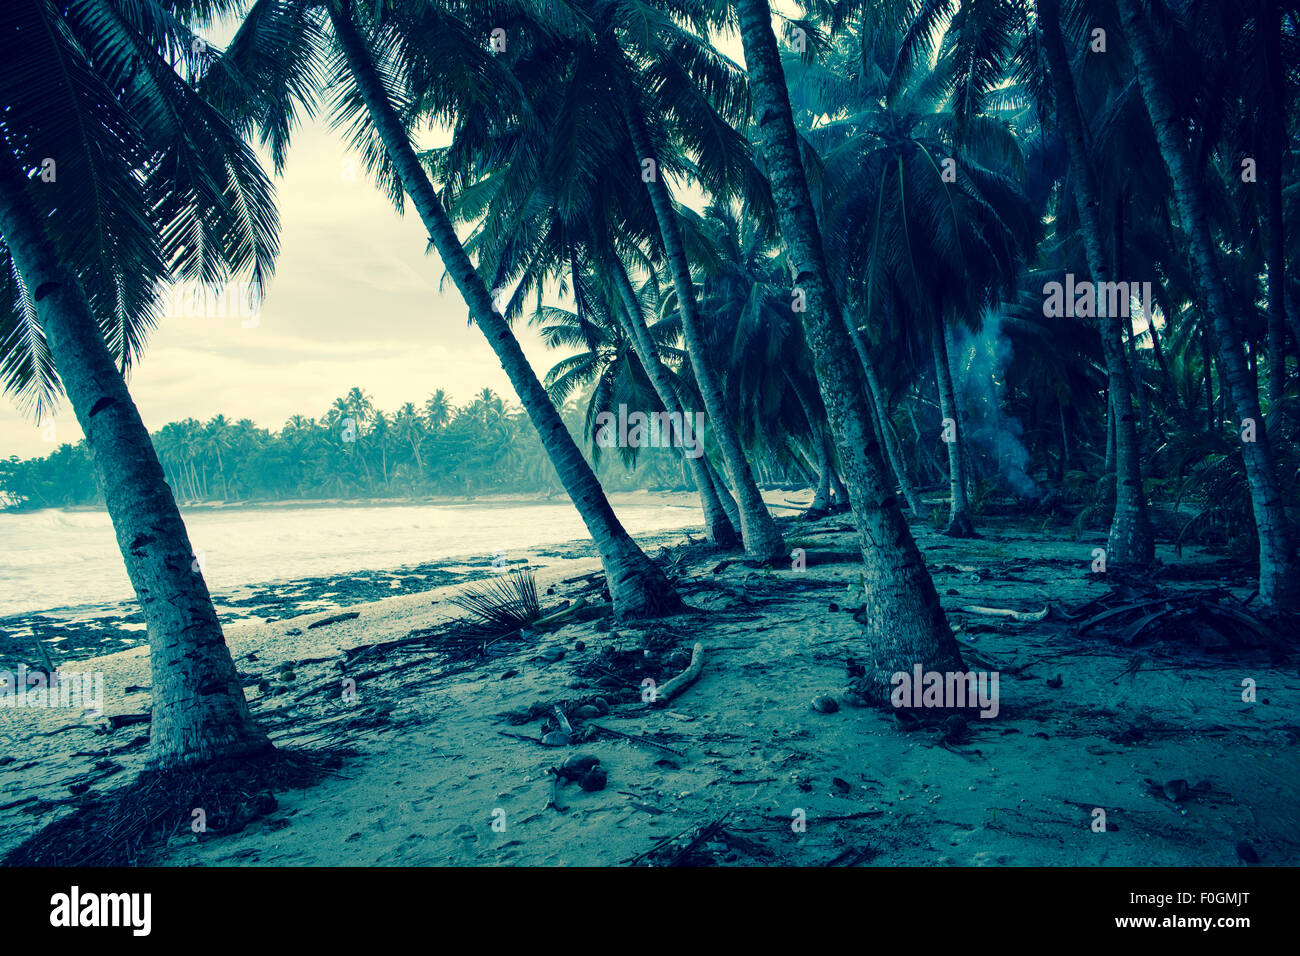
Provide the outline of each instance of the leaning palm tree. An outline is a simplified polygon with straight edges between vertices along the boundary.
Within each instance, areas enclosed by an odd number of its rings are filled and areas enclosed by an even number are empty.
[[[614,606],[624,616],[650,616],[673,610],[681,604],[666,576],[641,550],[616,517],[596,477],[563,422],[462,243],[412,142],[410,105],[417,90],[430,112],[423,118],[449,122],[470,115],[478,122],[508,122],[528,115],[507,72],[499,68],[459,13],[473,14],[473,5],[393,3],[374,18],[348,0],[333,0],[311,7],[284,0],[257,0],[220,62],[226,66],[219,75],[225,101],[249,131],[259,129],[280,164],[298,107],[314,108],[321,91],[321,60],[327,61],[336,124],[348,124],[368,163],[399,209],[409,197],[446,269],[509,378],[601,556]]]
[[[802,111],[809,138],[823,158],[823,227],[835,252],[842,298],[865,316],[877,340],[901,340],[932,356],[949,466],[950,506],[947,534],[967,537],[975,534],[967,492],[965,429],[958,410],[951,366],[953,322],[974,325],[1001,290],[1009,287],[1021,256],[1031,250],[1038,228],[1019,183],[1023,165],[1019,145],[1007,123],[994,113],[973,111],[962,91],[962,59],[949,39],[932,58],[901,57],[907,34],[879,35],[864,54],[842,34],[829,54],[808,65],[789,57],[803,102],[820,89],[815,114],[806,104]],[[858,321],[849,322],[874,405],[881,389]]]
[[[1300,563],[1297,559],[1295,535],[1288,516],[1272,441],[1263,421],[1255,373],[1246,363],[1237,298],[1230,294],[1211,227],[1205,183],[1186,139],[1186,124],[1181,122],[1171,94],[1168,63],[1162,59],[1155,28],[1136,0],[1119,0],[1119,9],[1144,103],[1170,179],[1198,294],[1212,321],[1218,361],[1242,432],[1241,446],[1259,542],[1259,595],[1263,604],[1286,609],[1300,605]]]
[[[747,552],[761,560],[774,560],[784,555],[785,544],[758,489],[737,430],[729,417],[721,377],[708,352],[704,322],[697,304],[680,219],[665,172],[674,164],[665,161],[670,142],[665,130],[655,126],[670,114],[671,99],[656,100],[652,94],[667,78],[684,71],[679,61],[709,60],[710,78],[732,96],[717,54],[705,52],[709,43],[691,32],[676,28],[672,18],[647,3],[636,3],[625,11],[613,5],[600,4],[597,45],[606,63],[616,109],[622,114],[652,207],[677,300],[684,340],[691,357],[695,378],[738,503],[742,538]],[[699,109],[708,102],[698,95],[691,98],[692,111],[684,123],[695,124],[708,115]],[[697,30],[713,25],[708,18],[700,15]],[[657,65],[670,65],[660,73]]]
[[[681,304],[682,332],[697,388],[738,503],[737,516],[746,551],[762,561],[783,556],[784,545],[759,491],[722,394],[721,378],[705,341],[704,326],[692,296],[689,260],[668,176],[691,174],[706,180],[710,190],[729,189],[747,165],[747,145],[727,121],[740,118],[735,109],[743,99],[743,73],[704,39],[709,21],[702,6],[668,12],[645,0],[619,4],[580,0],[563,31],[540,25],[525,30],[506,60],[529,97],[533,125],[502,129],[499,145],[484,142],[478,121],[446,151],[445,161],[465,179],[464,163],[477,151],[495,167],[507,156],[506,185],[476,175],[468,188],[491,197],[490,202],[474,195],[473,204],[492,210],[481,218],[494,239],[491,259],[509,273],[516,270],[545,275],[549,263],[538,261],[547,254],[567,268],[566,259],[585,241],[588,256],[617,272],[616,260],[638,261],[643,253],[629,247],[644,242],[653,257],[666,263]],[[706,502],[706,517],[715,540],[727,533],[714,497],[729,511],[720,483],[701,473],[705,462],[692,465]],[[635,326],[638,310],[627,300],[627,314],[650,362],[648,344]],[[639,204],[626,194],[628,183],[646,184]],[[679,402],[665,392],[659,398],[672,410]],[[534,228],[519,236],[519,221]]]
[[[638,169],[630,163],[631,148],[621,149],[619,128],[585,138],[590,145],[582,151],[573,150],[574,115],[603,119],[602,99],[586,71],[574,68],[555,83],[559,70],[539,70],[529,54],[529,71],[520,70],[535,122],[526,127],[505,129],[488,138],[477,126],[458,132],[447,148],[431,151],[450,182],[442,197],[454,219],[474,224],[465,246],[497,287],[514,284],[503,311],[508,320],[521,312],[523,303],[551,283],[572,284],[576,312],[584,311],[583,283],[612,287],[612,313],[634,344],[632,354],[642,365],[663,408],[683,420],[687,413],[681,392],[664,362],[664,347],[650,327],[624,259],[649,260],[641,248],[654,218],[643,195],[619,188]],[[728,548],[737,544],[735,506],[703,457],[684,458],[700,495],[707,536],[717,545]],[[570,45],[552,51],[562,60],[572,55]],[[546,82],[529,81],[533,74]],[[584,281],[584,270],[595,269]]]
[[[803,163],[768,0],[741,0],[736,5],[739,29],[749,73],[754,115],[760,118],[759,128],[778,221],[794,284],[805,293],[804,329],[840,456],[864,559],[866,635],[872,646],[874,660],[863,680],[863,689],[882,704],[888,701],[894,674],[920,665],[925,670],[947,671],[962,667],[961,656],[920,553],[910,533],[897,500],[885,482],[886,471],[870,415],[851,356],[854,350],[842,320]]]
[[[174,279],[215,284],[248,269],[258,286],[274,262],[276,222],[270,187],[251,151],[191,84],[202,65],[202,45],[160,5],[94,2],[58,5],[46,0],[14,0],[0,14],[0,254],[0,382],[40,412],[64,390],[86,438],[123,558],[147,625],[152,679],[151,764],[163,770],[268,750],[269,740],[253,720],[177,505],[123,376],[143,347],[145,335],[158,317],[158,287]]]

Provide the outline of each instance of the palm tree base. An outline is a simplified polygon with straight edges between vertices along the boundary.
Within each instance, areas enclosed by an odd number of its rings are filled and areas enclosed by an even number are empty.
[[[961,511],[950,517],[949,523],[944,532],[945,536],[971,539],[981,537],[975,528],[969,512]]]
[[[193,833],[198,840],[242,831],[249,823],[277,809],[274,792],[306,788],[340,767],[347,751],[279,751],[268,745],[261,752],[215,761],[204,766],[143,771],[133,783],[92,797],[77,813],[64,816],[34,834],[0,860],[5,866],[119,866],[140,864],[175,832]]]

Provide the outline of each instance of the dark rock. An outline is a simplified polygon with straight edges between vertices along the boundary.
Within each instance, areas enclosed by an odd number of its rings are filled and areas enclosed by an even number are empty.
[[[839,705],[835,698],[828,695],[819,695],[812,700],[812,708],[818,712],[828,714],[837,712],[839,709]]]

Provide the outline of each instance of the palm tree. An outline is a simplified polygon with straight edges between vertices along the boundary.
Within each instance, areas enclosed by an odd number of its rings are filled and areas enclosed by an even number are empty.
[[[613,53],[608,59],[618,109],[622,111],[638,163],[649,172],[640,176],[650,197],[658,230],[678,302],[682,331],[700,394],[707,411],[738,504],[742,538],[747,552],[758,560],[771,561],[784,557],[785,544],[758,490],[738,434],[728,415],[720,377],[708,352],[703,321],[698,310],[679,218],[665,174],[664,149],[658,146],[650,126],[651,118],[661,113],[650,103],[646,88],[640,82],[643,75],[625,49],[621,48],[613,23],[604,24],[606,46]],[[650,53],[663,57],[670,55],[672,44],[690,41],[675,30],[667,42],[656,35]]]
[[[36,397],[37,406],[52,401],[61,382],[87,440],[126,567],[147,624],[152,676],[151,764],[165,770],[269,749],[268,737],[253,721],[177,505],[123,377],[157,316],[156,286],[173,278],[214,283],[250,268],[258,285],[274,261],[276,220],[269,186],[252,153],[182,75],[199,69],[190,32],[158,5],[54,4],[44,0],[15,0],[0,15],[0,139],[4,143],[0,171],[0,275],[6,286],[0,324],[5,389]]]
[[[962,59],[953,43],[945,40],[932,66],[898,55],[905,38],[877,37],[866,62],[842,39],[834,53],[810,67],[795,66],[803,85],[832,91],[819,97],[821,113],[812,119],[808,135],[823,156],[825,178],[836,190],[823,198],[825,230],[837,252],[842,297],[876,329],[877,340],[920,338],[915,350],[931,353],[949,463],[950,508],[947,534],[965,537],[975,535],[967,493],[965,426],[957,404],[951,366],[953,320],[976,327],[985,308],[1012,282],[1021,255],[1031,250],[1038,231],[1017,178],[1024,165],[1018,142],[1005,122],[952,95],[960,80]],[[881,390],[856,320],[848,322],[873,398]],[[877,424],[884,421],[883,409],[877,411]]]
[[[888,702],[893,674],[919,664],[926,670],[946,671],[961,668],[961,657],[932,582],[896,499],[885,484],[885,468],[862,390],[852,364],[852,346],[842,321],[803,164],[768,0],[739,0],[736,6],[753,101],[778,220],[794,284],[805,293],[807,308],[803,315],[806,340],[813,353],[818,381],[838,448],[864,558],[866,636],[872,645],[874,662],[863,684],[880,703]]]
[[[322,5],[339,54],[332,59],[338,122],[353,122],[361,140],[370,146],[369,159],[398,207],[409,197],[472,317],[500,361],[540,437],[565,488],[600,552],[614,606],[622,616],[652,616],[677,609],[679,600],[663,572],[649,560],[618,521],[595,476],[563,422],[465,250],[413,146],[401,108],[418,82],[422,95],[434,89],[450,93],[459,84],[459,97],[429,98],[444,119],[478,109],[476,120],[487,120],[487,111],[511,110],[512,82],[496,67],[490,53],[473,43],[467,25],[440,5],[398,4],[384,11],[383,23],[370,22],[349,0],[332,0]],[[315,10],[271,0],[257,0],[228,49],[230,101],[280,149],[284,148],[296,103],[315,94],[314,64],[323,47],[324,32]],[[254,92],[241,98],[239,77],[252,78]],[[293,39],[288,48],[278,46],[287,35]],[[490,104],[475,97],[499,97]]]
[[[725,397],[743,439],[750,448],[771,454],[792,443],[797,447],[806,440],[813,462],[815,492],[805,516],[814,518],[829,512],[835,473],[834,453],[825,433],[826,416],[812,370],[812,357],[784,286],[770,225],[757,217],[740,215],[739,210],[715,201],[707,207],[702,218],[690,211],[683,216],[691,231],[691,242],[708,261],[708,271],[701,270],[698,305],[706,323],[707,347],[718,355]],[[674,295],[665,302],[666,319],[681,321]]]
[[[685,415],[684,401],[663,364],[629,274],[629,261],[654,268],[652,256],[659,256],[659,229],[648,195],[623,188],[629,179],[643,172],[624,124],[606,110],[609,65],[602,60],[613,48],[595,43],[588,28],[544,44],[534,39],[525,53],[510,59],[528,95],[532,124],[506,127],[489,140],[476,123],[438,154],[438,165],[448,167],[451,198],[443,197],[453,217],[476,224],[467,247],[498,286],[513,283],[514,289],[504,310],[507,319],[518,313],[521,301],[548,281],[573,281],[576,303],[581,311],[580,292],[573,276],[582,266],[594,267],[600,281],[613,287],[623,307],[613,312],[628,333],[663,408],[676,415]],[[708,536],[719,546],[732,547],[741,515],[705,458],[686,458],[701,499]],[[689,70],[669,71],[666,78],[684,97],[694,79]],[[575,138],[586,143],[582,151],[573,148]],[[591,10],[593,24],[604,15]],[[639,12],[653,16],[647,5]]]
[[[1143,99],[1169,175],[1200,301],[1211,316],[1218,361],[1241,428],[1253,424],[1251,439],[1241,443],[1259,542],[1259,594],[1263,604],[1286,609],[1300,603],[1300,569],[1297,565],[1294,536],[1286,510],[1270,436],[1263,423],[1256,380],[1245,359],[1238,310],[1225,281],[1209,219],[1204,182],[1193,160],[1169,90],[1166,65],[1161,59],[1155,30],[1134,0],[1118,0],[1121,17]]]
[[[1099,315],[1099,329],[1109,375],[1110,408],[1113,416],[1116,481],[1116,504],[1107,547],[1107,573],[1140,574],[1149,568],[1154,558],[1154,541],[1148,516],[1139,458],[1140,454],[1130,379],[1124,353],[1122,327],[1127,309]],[[1109,288],[1118,277],[1111,274],[1099,212],[1099,196],[1070,63],[1062,37],[1058,0],[1040,0],[1038,5],[1040,33],[1055,95],[1056,112],[1068,149],[1075,202],[1094,289]]]
[[[428,436],[425,425],[413,403],[407,402],[398,411],[394,420],[394,427],[398,439],[410,446],[415,462],[417,476],[423,475],[423,463],[421,455],[421,449]]]
[[[229,500],[229,489],[223,452],[228,452],[232,446],[233,436],[231,425],[224,415],[218,414],[211,419],[205,427],[205,453],[211,455],[215,458],[217,469],[222,485],[222,500]]]
[[[436,434],[446,427],[453,415],[455,410],[444,390],[439,388],[426,401],[424,407],[425,419],[431,431]]]

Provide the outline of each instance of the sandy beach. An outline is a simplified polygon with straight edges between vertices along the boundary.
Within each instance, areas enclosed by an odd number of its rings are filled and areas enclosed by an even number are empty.
[[[843,514],[813,522],[789,520],[785,534],[806,552],[807,568],[762,569],[697,545],[662,552],[691,611],[634,627],[597,617],[500,645],[452,667],[434,646],[417,642],[354,657],[357,647],[407,638],[456,617],[451,586],[350,606],[356,617],[312,628],[325,614],[229,626],[227,638],[255,714],[281,749],[350,748],[336,773],[310,788],[283,792],[234,834],[174,832],[144,861],[166,865],[599,865],[668,861],[686,845],[689,862],[725,865],[1235,865],[1245,844],[1267,865],[1300,861],[1295,667],[1273,665],[1265,652],[1191,653],[1179,645],[1117,646],[1094,632],[1080,634],[1070,612],[1108,591],[1089,566],[1092,542],[989,519],[984,538],[959,542],[914,525],[969,666],[1000,674],[998,716],[972,720],[960,741],[935,728],[906,729],[887,711],[853,706],[846,664],[865,655],[853,616],[859,579]],[[138,648],[77,663],[77,670],[103,672],[107,689],[104,719],[62,710],[0,710],[0,846],[8,851],[41,827],[134,776],[143,767],[146,738],[139,723],[104,732],[113,715],[144,713],[149,703],[147,650]],[[666,675],[680,671],[695,641],[704,647],[701,677],[665,708],[651,707],[625,678],[593,679],[601,663],[648,651]],[[536,579],[545,609],[597,595],[578,577],[600,569],[593,557],[536,556]],[[548,713],[600,696],[610,709],[569,748],[541,746]],[[1161,548],[1170,590],[1217,587],[1222,559],[1186,550],[1181,557]],[[596,793],[571,783],[553,792],[552,768],[575,752],[598,757],[609,783]],[[1040,622],[963,612],[972,605],[1049,614]],[[1243,701],[1243,677],[1256,681],[1257,700]],[[837,701],[833,713],[813,708],[821,696]],[[351,676],[355,699],[337,689]]]

